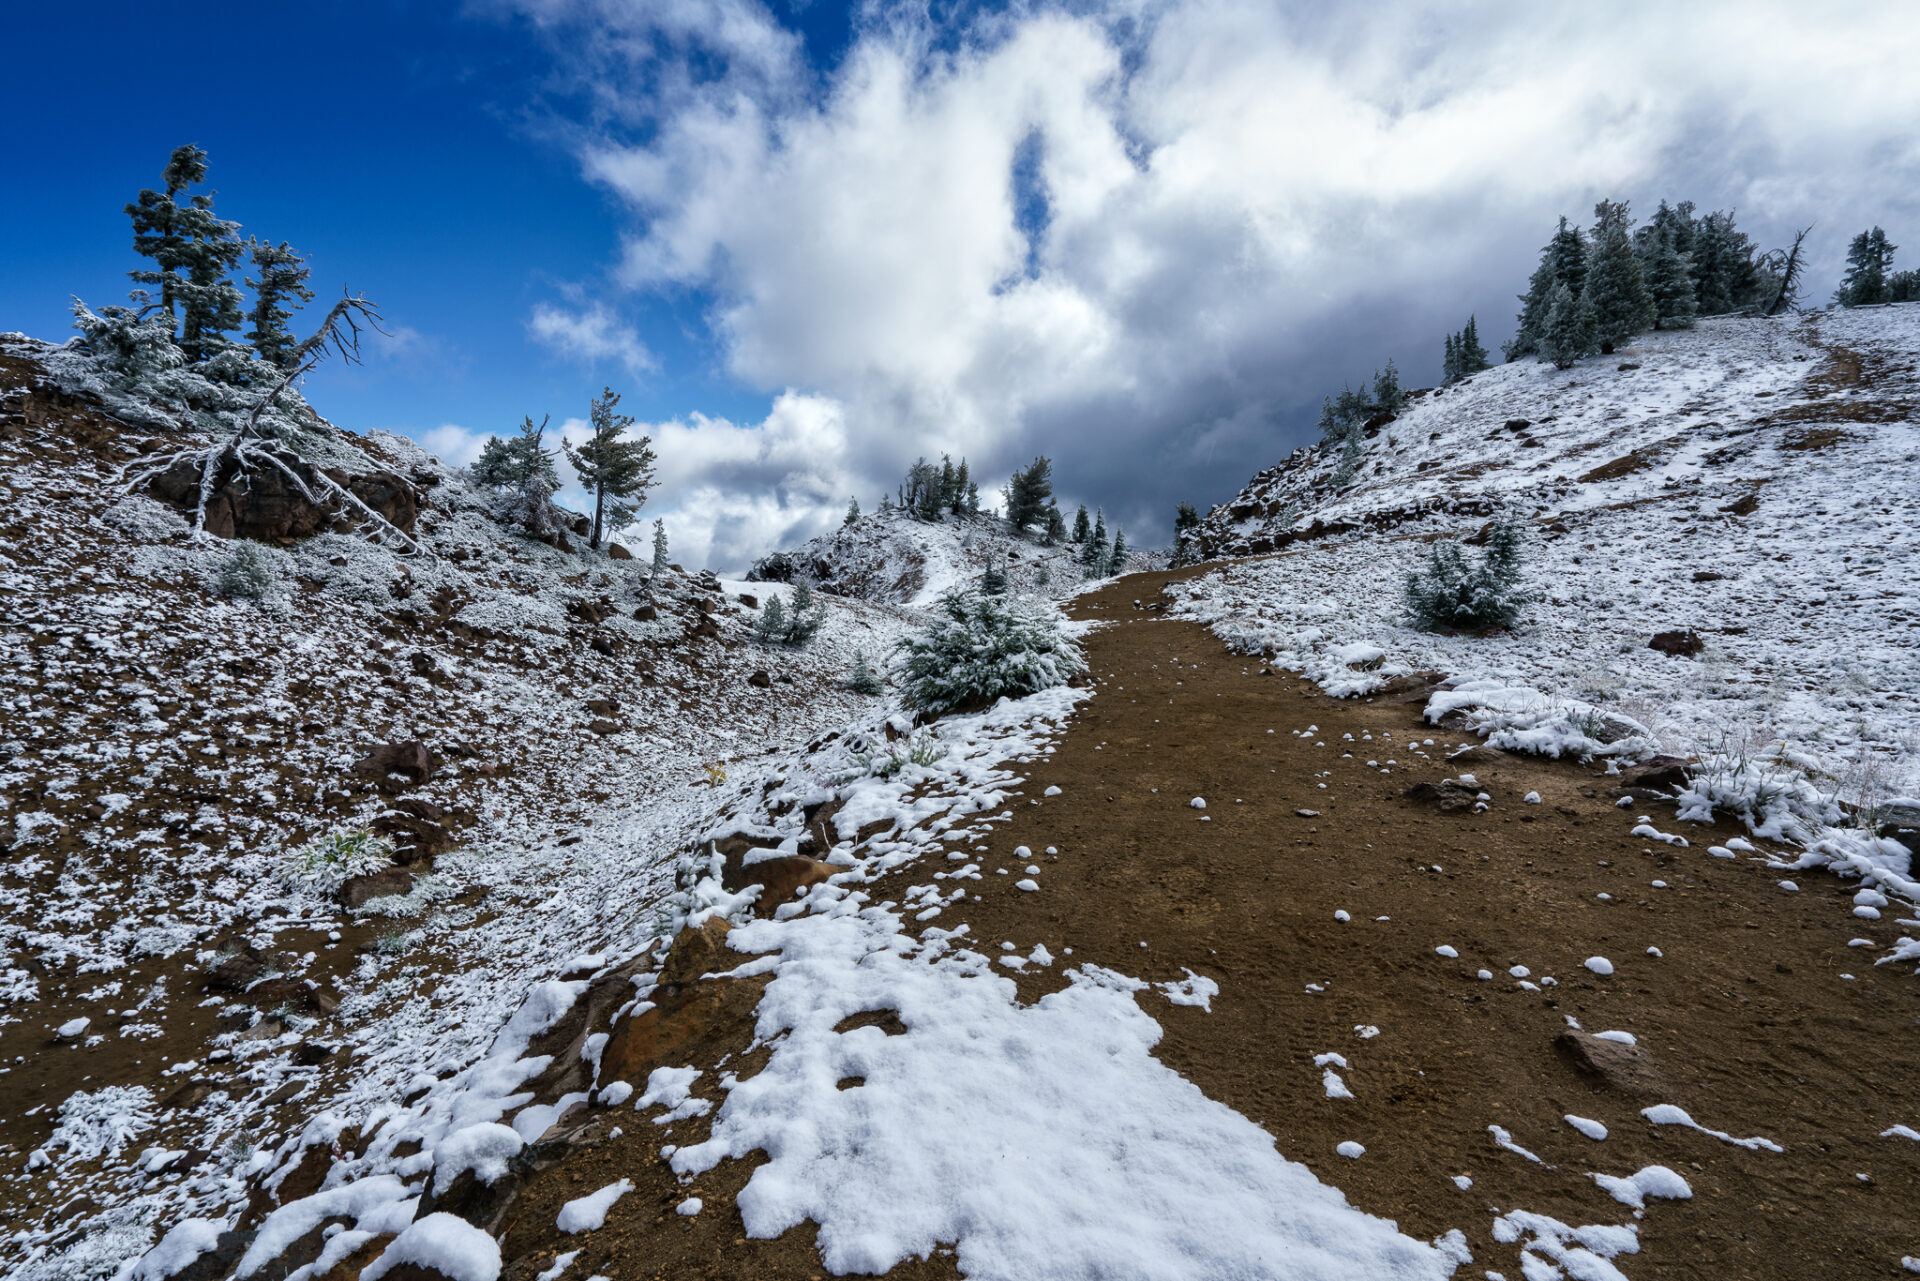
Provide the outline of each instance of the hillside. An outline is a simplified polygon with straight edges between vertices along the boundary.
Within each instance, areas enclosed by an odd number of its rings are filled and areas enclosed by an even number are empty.
[[[937,594],[1012,551],[1016,589],[1048,555],[989,520],[925,524],[881,513],[790,553],[829,601],[822,634],[798,651],[749,639],[772,583],[731,583],[510,533],[465,476],[391,436],[330,436],[344,483],[379,498],[420,548],[390,551],[290,501],[272,512],[318,529],[271,539],[278,591],[254,603],[215,590],[230,542],[190,536],[174,505],[124,493],[124,467],[171,442],[107,403],[50,386],[57,350],[12,335],[0,350],[0,461],[11,496],[0,588],[15,608],[0,715],[6,802],[0,1153],[9,1275],[61,1281],[581,1281],[651,1277],[1317,1277],[1324,1281],[1867,1276],[1919,1269],[1920,1126],[1911,1091],[1919,960],[1915,508],[1917,307],[1713,323],[1562,372],[1516,363],[1422,396],[1371,438],[1357,483],[1336,493],[1317,450],[1294,455],[1204,522],[1214,561],[1091,584],[1051,574],[1089,664],[1084,681],[933,720],[841,686],[859,649],[878,660]],[[1435,539],[1474,536],[1500,511],[1526,519],[1532,605],[1513,631],[1444,636],[1403,625],[1399,581]],[[395,846],[355,893],[318,884],[287,857],[321,835],[366,827]]]
[[[977,583],[990,564],[1003,568],[1014,592],[1059,600],[1071,597],[1085,586],[1084,572],[1078,560],[1080,545],[1066,542],[1052,548],[1012,535],[1005,520],[989,513],[924,521],[894,507],[866,513],[856,522],[810,540],[784,553],[793,575],[806,575],[826,591],[871,602],[925,608],[948,589]],[[1147,568],[1159,562],[1153,555],[1130,555],[1129,569]]]

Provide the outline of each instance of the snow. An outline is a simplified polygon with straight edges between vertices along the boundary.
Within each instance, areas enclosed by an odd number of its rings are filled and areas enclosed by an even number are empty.
[[[1487,1128],[1496,1146],[1519,1155],[1533,1163],[1546,1165],[1542,1158],[1515,1143],[1510,1132],[1503,1127],[1496,1124],[1490,1124]]]
[[[1637,1210],[1644,1209],[1646,1199],[1650,1197],[1667,1199],[1692,1199],[1692,1189],[1682,1177],[1666,1166],[1651,1165],[1630,1176],[1617,1177],[1596,1173],[1590,1175],[1598,1185],[1616,1200]]]
[[[1450,945],[1440,945],[1435,948],[1435,952],[1441,956],[1450,959],[1457,959],[1459,955],[1458,951]]]
[[[703,1199],[696,1197],[688,1197],[676,1205],[676,1213],[684,1217],[692,1217],[700,1213],[703,1207]]]
[[[1584,967],[1591,972],[1602,977],[1611,976],[1615,970],[1611,961],[1605,957],[1596,955],[1588,958],[1583,963]]]
[[[1920,1131],[1902,1124],[1897,1124],[1880,1133],[1880,1137],[1900,1137],[1920,1142]]]
[[[1339,1155],[1352,1159],[1357,1159],[1364,1155],[1366,1151],[1365,1147],[1356,1141],[1344,1141],[1336,1146],[1335,1152]]]
[[[398,1265],[409,1264],[433,1270],[454,1281],[497,1281],[502,1267],[498,1244],[485,1232],[446,1212],[434,1213],[408,1224],[373,1263],[360,1272],[361,1281],[376,1281]]]
[[[1625,1275],[1609,1261],[1621,1255],[1638,1253],[1637,1229],[1633,1226],[1590,1225],[1576,1228],[1548,1216],[1517,1210],[1496,1217],[1491,1234],[1501,1244],[1520,1244],[1523,1273],[1527,1281],[1556,1281],[1563,1276],[1578,1281],[1628,1281]]]
[[[1195,796],[1189,803],[1191,808],[1199,810],[1203,810],[1207,808],[1207,804],[1203,797]]]
[[[1630,1046],[1637,1046],[1637,1037],[1633,1033],[1617,1030],[1608,1030],[1593,1034],[1598,1039],[1611,1041]]]
[[[90,1021],[87,1017],[80,1017],[62,1024],[56,1031],[56,1036],[61,1039],[72,1039],[81,1036],[88,1028]]]
[[[1762,1137],[1740,1139],[1721,1131],[1710,1129],[1695,1122],[1685,1110],[1669,1103],[1643,1109],[1641,1115],[1654,1125],[1676,1125],[1694,1129],[1733,1145],[1751,1149],[1762,1149],[1774,1152],[1784,1152],[1783,1148],[1771,1141]]]
[[[597,1230],[603,1226],[608,1212],[613,1204],[634,1188],[631,1180],[623,1178],[586,1196],[567,1202],[558,1213],[556,1224],[558,1230],[571,1234]]]
[[[105,1086],[96,1090],[74,1092],[59,1105],[54,1131],[42,1150],[61,1149],[70,1159],[91,1160],[117,1153],[155,1125],[151,1090],[139,1085],[129,1087]]]
[[[510,1162],[525,1148],[525,1142],[513,1128],[493,1122],[479,1122],[459,1130],[437,1143],[433,1150],[434,1190],[436,1195],[444,1194],[461,1172],[471,1170],[481,1183],[491,1185],[507,1172]]]
[[[1590,1139],[1603,1142],[1608,1136],[1607,1127],[1600,1122],[1567,1113],[1562,1119],[1569,1125]]]

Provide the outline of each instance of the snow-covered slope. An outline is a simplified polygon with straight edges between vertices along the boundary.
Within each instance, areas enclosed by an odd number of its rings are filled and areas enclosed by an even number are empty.
[[[1368,693],[1396,675],[1426,670],[1452,678],[1432,713],[1452,712],[1504,745],[1551,751],[1659,750],[1694,758],[1692,813],[1714,806],[1745,812],[1758,829],[1808,845],[1809,857],[1892,877],[1909,873],[1905,849],[1870,832],[1912,821],[1920,768],[1920,306],[1906,305],[1771,319],[1714,319],[1689,332],[1645,334],[1627,349],[1562,371],[1531,361],[1495,367],[1453,387],[1417,394],[1399,417],[1370,435],[1356,481],[1336,490],[1332,450],[1299,450],[1206,517],[1199,541],[1215,557],[1256,556],[1175,586],[1183,608],[1247,651],[1266,651],[1339,693]],[[1436,538],[1474,536],[1500,512],[1522,517],[1531,531],[1526,578],[1537,597],[1515,632],[1455,637],[1410,628],[1403,616],[1401,586]]]
[[[171,506],[123,491],[123,467],[142,452],[178,442],[47,385],[48,346],[14,336],[0,341],[0,820],[0,1027],[10,1048],[0,1069],[0,1151],[12,1237],[0,1245],[0,1272],[39,1257],[55,1275],[91,1275],[81,1263],[52,1264],[72,1243],[122,1234],[120,1252],[144,1249],[152,1225],[188,1212],[222,1214],[244,1199],[255,1148],[271,1149],[289,1122],[394,1097],[411,1079],[471,1063],[529,987],[579,953],[648,934],[679,854],[721,801],[715,788],[880,702],[843,689],[858,648],[877,658],[914,620],[901,609],[838,600],[811,646],[794,652],[751,643],[754,601],[786,588],[740,585],[534,541],[503,529],[465,478],[398,437],[341,435],[333,445],[413,496],[412,532],[425,551],[403,556],[346,533],[323,533],[267,550],[279,586],[259,604],[212,590],[234,543],[191,536]],[[293,860],[315,838],[369,828],[390,838],[402,863],[357,910],[302,884]],[[108,1219],[51,1213],[84,1189]]]

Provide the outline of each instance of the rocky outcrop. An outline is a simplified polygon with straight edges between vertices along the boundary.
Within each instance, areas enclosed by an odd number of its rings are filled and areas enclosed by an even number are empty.
[[[278,467],[255,467],[243,473],[230,461],[221,464],[207,507],[206,530],[215,536],[273,543],[293,542],[324,532],[357,529],[363,518],[336,500],[331,502],[316,481],[320,473],[344,488],[397,528],[412,533],[419,513],[419,498],[408,480],[385,470],[355,474],[336,468],[318,469],[291,453],[281,452],[278,460],[304,480],[319,499],[307,497]],[[148,493],[190,515],[197,507],[202,486],[199,465],[182,461],[148,483]]]

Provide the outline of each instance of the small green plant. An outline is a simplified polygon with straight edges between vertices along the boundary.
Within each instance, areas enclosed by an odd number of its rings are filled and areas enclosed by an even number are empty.
[[[754,629],[755,639],[764,644],[797,648],[805,646],[819,630],[825,619],[825,606],[816,599],[810,583],[803,577],[795,582],[790,605],[783,603],[779,595],[770,593]]]
[[[220,568],[216,587],[221,595],[258,602],[266,602],[277,595],[279,584],[277,571],[270,554],[258,543],[244,539],[235,541],[231,552]]]
[[[393,848],[390,843],[366,829],[331,833],[292,852],[282,861],[281,878],[288,886],[324,897],[333,894],[348,879],[380,870],[390,863]]]
[[[1402,597],[1412,624],[1429,631],[1443,627],[1469,631],[1492,627],[1513,627],[1532,598],[1521,582],[1525,533],[1519,522],[1502,518],[1494,523],[1487,536],[1485,550],[1477,562],[1470,562],[1460,544],[1450,539],[1433,544],[1426,565],[1407,576]]]
[[[851,691],[865,695],[879,695],[885,691],[885,681],[872,666],[863,650],[857,650],[856,655],[856,663],[847,683],[848,687]]]
[[[939,598],[931,626],[923,633],[907,637],[895,647],[902,653],[901,680],[907,705],[936,716],[989,704],[1001,697],[1019,697],[1062,684],[1086,669],[1077,641],[1065,633],[1051,607],[1025,600],[961,589]]]
[[[892,745],[885,756],[878,756],[871,752],[864,753],[861,758],[868,772],[888,780],[910,764],[924,767],[932,766],[946,754],[946,745],[935,732],[916,732],[904,742]]]

